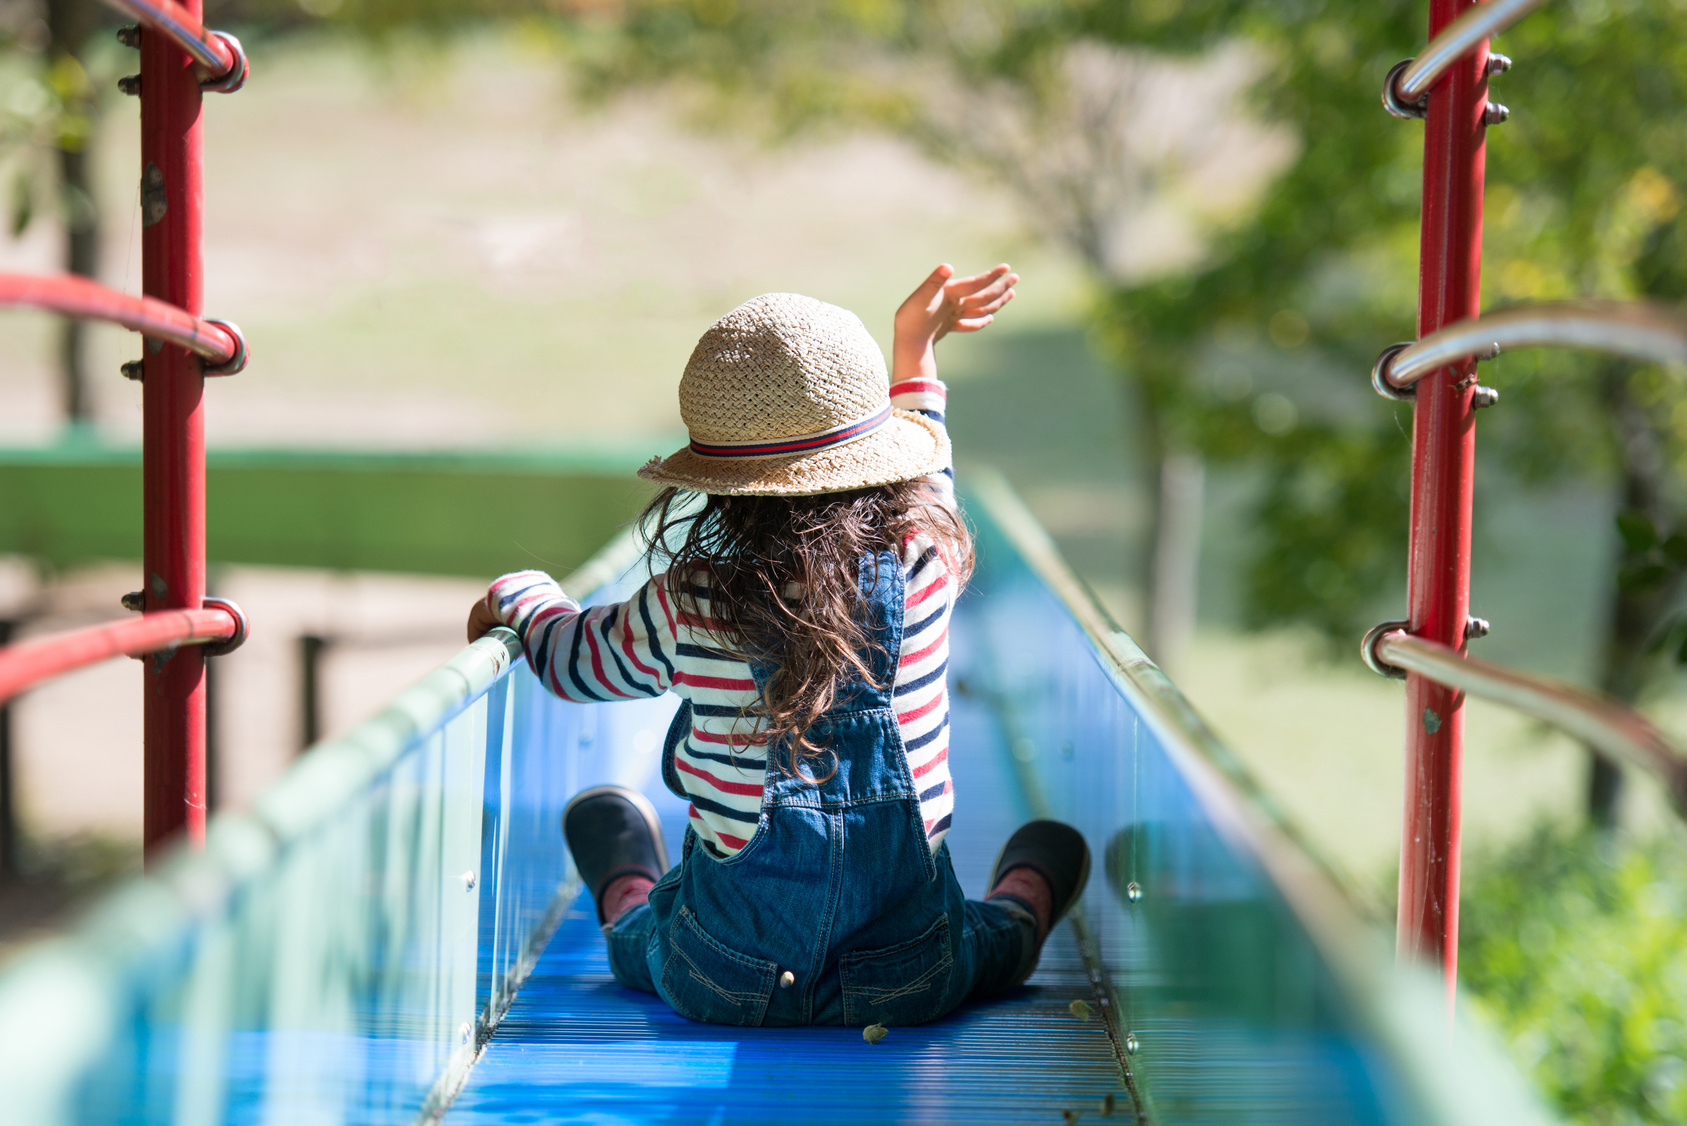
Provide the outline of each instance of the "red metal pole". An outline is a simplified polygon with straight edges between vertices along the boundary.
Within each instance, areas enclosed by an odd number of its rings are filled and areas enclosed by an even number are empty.
[[[205,593],[205,474],[201,362],[182,346],[149,338],[144,345],[143,435],[144,521],[144,584],[147,610],[200,609]],[[201,236],[202,180],[201,90],[193,59],[170,39],[149,27],[141,37],[141,181],[143,292],[197,316],[202,313]],[[144,846],[149,859],[181,832],[195,845],[203,841],[205,822],[205,702],[203,653],[196,645],[144,660],[145,721]],[[195,21],[201,17],[201,0],[190,0],[182,7]]]
[[[1463,715],[1463,695],[1414,673],[1407,680],[1406,789],[1398,904],[1397,947],[1400,957],[1430,960],[1443,969],[1450,998],[1456,990]],[[1411,634],[1462,650],[1468,616],[1474,446],[1472,403],[1474,359],[1435,372],[1418,383],[1414,413],[1408,596]],[[1486,44],[1454,66],[1430,92],[1425,128],[1418,329],[1420,338],[1450,323],[1478,316],[1488,50]],[[1431,38],[1471,5],[1471,0],[1430,0]]]

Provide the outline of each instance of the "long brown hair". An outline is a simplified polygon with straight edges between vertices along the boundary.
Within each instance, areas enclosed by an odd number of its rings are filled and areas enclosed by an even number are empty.
[[[899,554],[908,539],[923,532],[934,538],[959,590],[970,574],[973,562],[972,538],[962,518],[920,481],[908,481],[844,492],[810,496],[703,495],[674,488],[663,489],[646,508],[639,521],[653,573],[666,572],[681,611],[698,617],[697,575],[704,574],[714,646],[772,669],[759,698],[744,711],[767,737],[770,757],[782,739],[789,745],[789,761],[780,765],[801,778],[806,763],[828,753],[808,736],[817,719],[832,707],[844,678],[853,675],[873,684],[872,672],[861,656],[869,644],[859,587],[859,560],[888,549]]]

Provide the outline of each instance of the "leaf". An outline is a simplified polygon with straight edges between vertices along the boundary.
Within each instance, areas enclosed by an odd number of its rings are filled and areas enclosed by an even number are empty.
[[[21,236],[31,223],[34,213],[34,195],[32,179],[25,173],[19,173],[14,181],[10,222],[11,235],[15,238]]]
[[[863,1039],[870,1044],[875,1044],[887,1035],[888,1029],[881,1024],[876,1023],[866,1027],[863,1031]]]
[[[1678,647],[1675,656],[1677,664],[1687,665],[1687,634],[1684,634]]]
[[[1623,591],[1642,592],[1656,588],[1670,577],[1669,569],[1658,563],[1641,562],[1625,566],[1618,574],[1618,585]]]
[[[1646,514],[1638,510],[1630,509],[1617,514],[1616,522],[1618,530],[1629,551],[1634,554],[1643,554],[1659,544],[1659,537],[1655,526]]]
[[[1667,537],[1661,545],[1664,556],[1678,567],[1687,568],[1687,535],[1677,532]]]
[[[1069,1008],[1072,1014],[1080,1020],[1085,1021],[1090,1020],[1093,1012],[1092,1007],[1080,999],[1071,1001]]]

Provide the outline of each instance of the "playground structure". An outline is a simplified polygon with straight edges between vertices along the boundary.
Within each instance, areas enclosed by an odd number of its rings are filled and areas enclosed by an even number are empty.
[[[205,597],[204,378],[238,371],[247,351],[235,326],[199,316],[199,115],[202,90],[238,90],[247,62],[234,38],[202,28],[195,5],[120,0],[141,23],[141,76],[124,87],[142,99],[143,298],[126,297],[80,279],[0,278],[0,302],[110,320],[142,332],[144,416],[144,590],[124,601],[141,617],[0,649],[0,700],[58,673],[119,653],[145,656],[147,877],[119,892],[73,935],[22,960],[0,979],[0,1066],[8,1109],[26,1122],[417,1121],[860,1119],[1050,1120],[1063,1109],[1177,1121],[1526,1122],[1538,1115],[1516,1076],[1478,1036],[1448,1021],[1424,962],[1437,967],[1449,998],[1456,982],[1459,794],[1463,693],[1479,693],[1538,716],[1663,777],[1679,805],[1687,794],[1687,765],[1639,715],[1573,690],[1465,657],[1466,641],[1484,632],[1468,605],[1475,411],[1498,400],[1476,381],[1476,364],[1502,347],[1569,344],[1675,363],[1687,358],[1687,326],[1667,310],[1585,303],[1481,314],[1477,303],[1484,128],[1505,118],[1487,99],[1488,38],[1539,2],[1431,0],[1431,44],[1387,76],[1383,102],[1394,114],[1426,119],[1419,340],[1385,350],[1371,376],[1378,392],[1414,403],[1409,619],[1373,629],[1363,648],[1373,669],[1407,678],[1407,802],[1401,863],[1398,969],[1378,957],[1335,872],[1284,822],[1169,682],[1087,596],[1008,488],[984,472],[961,478],[980,536],[980,575],[957,609],[954,650],[956,774],[979,823],[952,838],[968,891],[979,893],[992,842],[1026,815],[1056,815],[1083,828],[1104,868],[1025,996],[865,1046],[852,1029],[783,1033],[703,1028],[611,987],[555,822],[576,789],[607,780],[648,788],[676,829],[685,819],[656,781],[652,754],[672,701],[579,707],[544,695],[507,630],[477,641],[353,733],[312,750],[254,809],[205,821],[203,661],[245,636],[239,608]],[[620,538],[567,580],[568,590],[612,600],[639,580],[631,540]],[[1031,1079],[1001,1069],[1031,1055],[1048,1061]]]

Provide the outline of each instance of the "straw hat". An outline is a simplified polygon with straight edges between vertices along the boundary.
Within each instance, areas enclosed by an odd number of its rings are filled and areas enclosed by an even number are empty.
[[[720,494],[805,495],[832,493],[912,479],[946,467],[951,453],[944,429],[920,415],[890,407],[888,377],[883,355],[859,318],[847,310],[797,294],[773,293],[751,299],[714,323],[697,344],[682,376],[679,391],[681,414],[692,441],[667,458],[654,458],[638,472],[641,477],[667,485]]]

